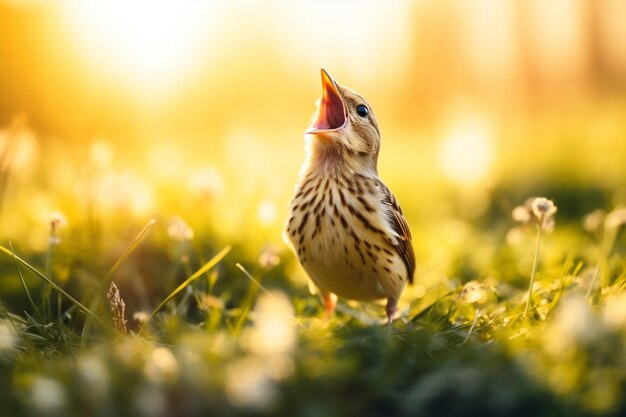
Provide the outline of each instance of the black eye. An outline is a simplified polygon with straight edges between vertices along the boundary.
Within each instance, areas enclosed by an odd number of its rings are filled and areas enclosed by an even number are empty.
[[[358,105],[356,108],[356,110],[357,114],[361,117],[367,117],[369,113],[369,109],[364,105]]]

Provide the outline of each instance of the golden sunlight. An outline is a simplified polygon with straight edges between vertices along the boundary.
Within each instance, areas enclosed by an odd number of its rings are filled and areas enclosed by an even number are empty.
[[[134,1],[114,0],[103,1],[95,0],[65,0],[62,6],[70,27],[91,64],[100,70],[110,71],[150,91],[159,90],[170,86],[192,69],[209,36],[209,31],[213,28],[215,14],[213,2],[205,1],[178,2],[171,0],[138,0]]]
[[[463,184],[475,184],[484,181],[490,172],[492,161],[492,145],[489,130],[485,122],[478,118],[469,118],[457,122],[445,137],[441,145],[439,159],[440,164],[445,174],[455,182]]]

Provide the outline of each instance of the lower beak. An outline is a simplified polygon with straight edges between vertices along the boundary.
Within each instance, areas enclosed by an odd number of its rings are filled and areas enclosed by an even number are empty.
[[[321,69],[322,85],[322,94],[316,119],[305,133],[308,134],[321,134],[335,131],[345,126],[347,122],[347,114],[345,106],[337,85],[333,78],[323,69]]]

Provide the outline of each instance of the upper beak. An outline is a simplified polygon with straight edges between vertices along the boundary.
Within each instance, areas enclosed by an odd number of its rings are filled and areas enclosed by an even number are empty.
[[[324,69],[321,69],[322,87],[322,95],[317,116],[315,120],[306,132],[306,134],[319,134],[334,131],[343,127],[347,122],[347,112],[336,82]]]

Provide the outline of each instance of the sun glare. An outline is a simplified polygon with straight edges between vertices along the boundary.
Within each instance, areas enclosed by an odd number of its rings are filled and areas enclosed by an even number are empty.
[[[199,55],[207,40],[212,26],[212,18],[215,14],[209,1],[199,1],[179,2],[171,0],[135,0],[131,1],[119,0],[67,0],[62,3],[71,27],[91,65],[100,70],[111,71],[120,76],[127,77],[135,84],[152,89],[169,87],[193,67],[194,59]]]
[[[440,150],[440,164],[446,175],[455,182],[463,184],[479,183],[485,180],[490,172],[492,160],[492,147],[489,130],[483,121],[472,119],[457,123],[443,140]]]

